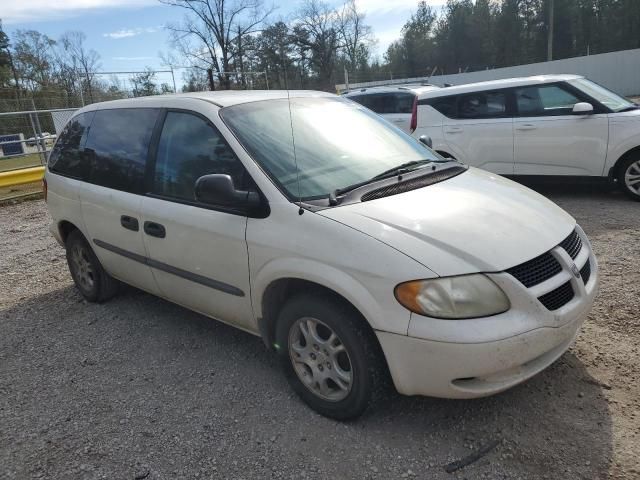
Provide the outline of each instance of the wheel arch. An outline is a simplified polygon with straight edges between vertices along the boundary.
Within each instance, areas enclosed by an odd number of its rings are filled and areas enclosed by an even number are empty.
[[[386,375],[390,374],[387,360],[379,340],[372,326],[359,309],[348,299],[336,291],[324,285],[305,279],[293,277],[275,279],[266,287],[261,298],[261,316],[258,320],[260,334],[268,349],[278,352],[281,347],[275,343],[275,334],[278,315],[287,299],[302,293],[316,293],[320,296],[330,297],[344,305],[352,311],[356,320],[368,335],[377,350],[386,371]]]
[[[80,230],[76,225],[71,222],[67,220],[60,220],[57,225],[58,232],[63,244],[65,243],[69,235],[75,230]]]
[[[274,343],[275,329],[279,312],[287,299],[302,293],[316,293],[324,296],[328,296],[345,305],[354,312],[354,314],[365,328],[375,337],[374,328],[364,312],[353,301],[332,287],[314,280],[305,279],[298,276],[286,276],[271,280],[265,287],[259,299],[258,325],[261,337],[269,349],[278,349]]]
[[[620,166],[626,159],[635,155],[640,158],[640,144],[628,150],[619,157],[614,164],[610,169],[608,173],[608,177],[612,180],[616,180],[618,175]]]

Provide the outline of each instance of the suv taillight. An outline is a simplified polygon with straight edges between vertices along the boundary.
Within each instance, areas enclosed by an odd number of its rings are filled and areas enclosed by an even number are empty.
[[[417,126],[417,103],[418,99],[415,95],[412,107],[412,114],[410,124],[410,132],[412,133],[416,130]]]
[[[43,178],[42,180],[44,199],[46,203],[47,200],[47,195],[48,191],[47,182],[45,178]]]

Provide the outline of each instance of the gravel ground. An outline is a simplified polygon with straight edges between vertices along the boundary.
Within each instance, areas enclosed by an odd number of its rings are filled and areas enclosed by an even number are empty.
[[[553,479],[640,478],[640,317],[640,205],[599,187],[533,185],[574,215],[590,237],[601,266],[601,290],[594,308],[574,347],[550,368],[523,385],[494,397],[470,401],[458,401],[390,395],[383,405],[353,423],[339,423],[314,414],[291,393],[273,356],[265,351],[260,339],[130,288],[104,305],[87,304],[73,288],[62,250],[48,233],[49,216],[42,200],[0,207],[0,478],[160,479],[169,478],[292,478]],[[497,446],[473,463],[451,474],[444,466],[497,442]]]

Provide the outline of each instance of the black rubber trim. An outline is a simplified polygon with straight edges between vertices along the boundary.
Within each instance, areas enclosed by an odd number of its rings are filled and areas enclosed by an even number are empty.
[[[102,248],[148,266],[177,276],[188,280],[235,296],[244,297],[245,293],[240,289],[234,286],[181,269],[120,248],[98,239],[93,239],[94,244]]]

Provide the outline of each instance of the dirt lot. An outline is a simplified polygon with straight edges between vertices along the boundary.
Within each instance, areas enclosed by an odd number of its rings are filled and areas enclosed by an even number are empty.
[[[42,200],[0,207],[0,478],[162,479],[167,478],[286,478],[557,479],[640,478],[640,205],[599,187],[535,186],[540,190],[574,215],[592,240],[601,267],[601,292],[576,345],[550,368],[527,383],[498,396],[472,401],[452,401],[391,395],[384,405],[355,422],[343,424],[317,416],[292,395],[273,357],[263,347],[261,340],[130,288],[106,305],[87,304],[73,288],[62,250],[46,231],[49,218]],[[446,473],[444,466],[495,441],[499,444],[475,463],[453,473]]]

